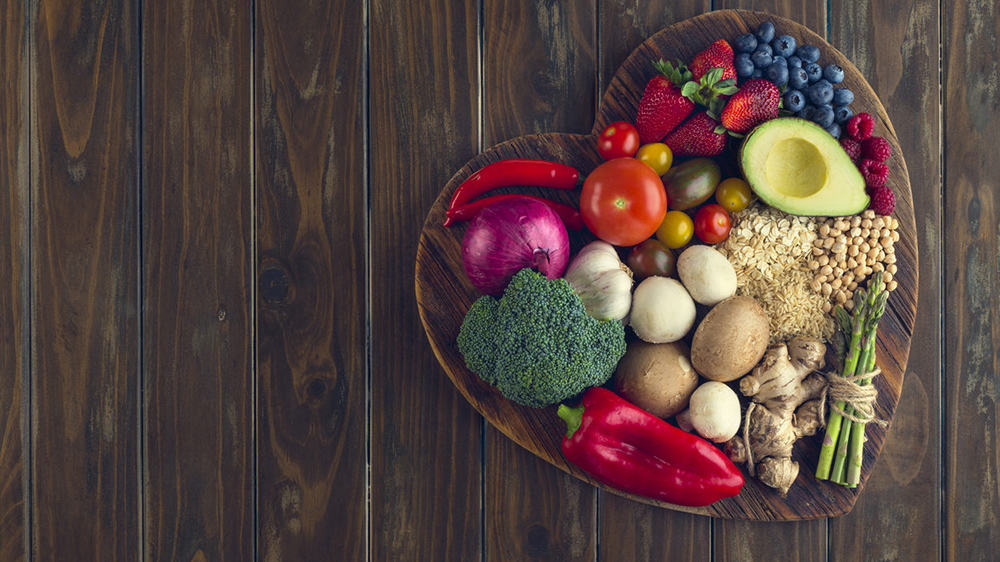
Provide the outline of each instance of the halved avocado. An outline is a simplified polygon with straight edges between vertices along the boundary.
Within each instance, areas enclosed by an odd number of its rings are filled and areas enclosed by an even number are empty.
[[[817,216],[841,216],[859,213],[869,205],[869,198],[865,190],[865,182],[857,168],[835,138],[817,124],[800,118],[776,118],[759,125],[746,136],[738,158],[746,181],[764,203],[790,214]]]

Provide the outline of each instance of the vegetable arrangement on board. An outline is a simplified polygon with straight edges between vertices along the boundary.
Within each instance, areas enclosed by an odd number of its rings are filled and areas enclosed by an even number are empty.
[[[458,332],[457,346],[468,368],[509,400],[530,408],[551,408],[568,426],[561,448],[565,458],[601,483],[629,493],[679,505],[704,506],[741,493],[745,473],[784,496],[799,478],[812,477],[854,487],[859,484],[866,423],[875,421],[876,329],[892,288],[882,277],[896,272],[892,232],[892,198],[884,193],[889,144],[874,137],[871,116],[850,110],[853,93],[840,86],[836,69],[818,67],[819,49],[797,43],[765,21],[755,32],[713,42],[688,63],[655,61],[633,123],[617,120],[594,138],[596,151],[605,161],[584,175],[562,163],[528,159],[497,160],[472,174],[453,192],[444,226],[468,221],[462,244],[463,270],[482,296],[471,305]],[[815,471],[801,471],[795,443],[826,427]],[[506,186],[579,191],[579,207],[537,195],[489,192]],[[836,353],[838,374],[825,372],[828,344]]]

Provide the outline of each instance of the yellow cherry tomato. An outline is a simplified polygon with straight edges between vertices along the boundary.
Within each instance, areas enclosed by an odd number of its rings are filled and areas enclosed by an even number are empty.
[[[722,181],[716,188],[715,197],[718,203],[730,212],[737,212],[742,210],[747,207],[752,199],[752,192],[748,184],[740,178],[733,177]]]
[[[677,249],[686,245],[692,238],[694,231],[693,219],[685,213],[681,211],[674,210],[666,213],[664,220],[657,230],[656,237],[666,246],[671,249]]]
[[[669,169],[672,163],[672,151],[665,143],[650,143],[641,146],[635,156],[636,158],[650,166],[660,176],[664,175]]]

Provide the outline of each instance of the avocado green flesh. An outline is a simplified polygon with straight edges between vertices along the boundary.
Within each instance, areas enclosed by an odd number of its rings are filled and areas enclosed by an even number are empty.
[[[826,131],[814,123],[799,118],[779,118],[765,122],[753,130],[745,140],[740,153],[740,163],[745,178],[753,191],[767,204],[790,214],[818,216],[839,216],[855,214],[864,210],[869,204],[863,177],[837,140]]]

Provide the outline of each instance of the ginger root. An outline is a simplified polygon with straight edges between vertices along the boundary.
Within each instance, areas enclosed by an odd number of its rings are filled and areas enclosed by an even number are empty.
[[[751,373],[740,380],[740,392],[752,400],[750,416],[739,434],[724,445],[724,450],[733,462],[747,462],[752,475],[755,468],[758,479],[765,484],[778,490],[783,497],[798,476],[799,464],[791,459],[792,449],[796,440],[804,436],[813,435],[822,425],[820,397],[826,385],[826,379],[816,371],[825,367],[825,345],[817,338],[795,337],[787,343],[772,346]]]

